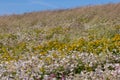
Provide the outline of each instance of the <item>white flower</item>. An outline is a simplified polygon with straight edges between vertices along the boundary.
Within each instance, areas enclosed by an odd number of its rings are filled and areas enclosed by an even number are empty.
[[[52,78],[52,80],[58,80],[56,78]]]
[[[44,75],[44,80],[48,80],[49,76],[48,75]]]

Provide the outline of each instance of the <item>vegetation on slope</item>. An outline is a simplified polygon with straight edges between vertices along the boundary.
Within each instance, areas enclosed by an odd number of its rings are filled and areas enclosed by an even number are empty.
[[[119,80],[120,68],[120,14],[119,16],[120,10],[120,4],[110,4],[99,6],[94,6],[65,10],[49,11],[28,13],[21,15],[1,16],[0,19],[0,61],[1,59],[0,66],[1,67],[0,74],[1,72],[0,78],[2,80],[10,78],[14,80],[15,79],[19,80],[20,79],[28,79],[35,80],[39,79],[48,80],[48,78],[55,79],[68,79],[73,80],[74,76],[78,76],[81,80],[88,79],[93,80],[100,79],[109,80],[112,78]],[[99,76],[98,73],[102,73]]]

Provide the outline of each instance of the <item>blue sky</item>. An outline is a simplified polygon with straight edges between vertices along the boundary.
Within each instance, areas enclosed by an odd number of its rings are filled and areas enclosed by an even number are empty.
[[[36,11],[49,10],[58,9],[71,8],[81,6],[91,5],[102,4],[111,3],[115,3],[120,2],[120,0],[0,0],[0,15],[11,14],[20,14],[28,12]]]

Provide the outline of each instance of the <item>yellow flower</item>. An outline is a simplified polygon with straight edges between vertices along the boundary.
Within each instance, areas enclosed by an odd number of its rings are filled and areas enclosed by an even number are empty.
[[[116,34],[112,39],[112,41],[120,41],[120,34]]]
[[[45,71],[46,70],[42,67],[41,66],[40,70],[43,74]]]
[[[46,52],[40,52],[41,55],[44,56],[48,53]]]
[[[56,53],[52,53],[53,58],[58,58],[58,55]]]

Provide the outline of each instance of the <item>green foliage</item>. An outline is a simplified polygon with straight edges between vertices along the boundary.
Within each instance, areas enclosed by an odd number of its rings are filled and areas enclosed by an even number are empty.
[[[81,71],[85,70],[85,67],[81,60],[79,60],[78,64],[75,70],[74,71],[77,75],[77,73],[80,74],[81,72]]]

